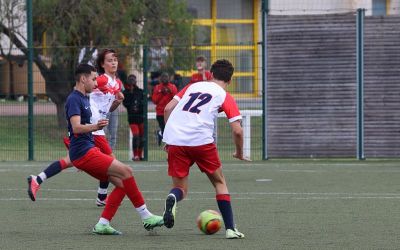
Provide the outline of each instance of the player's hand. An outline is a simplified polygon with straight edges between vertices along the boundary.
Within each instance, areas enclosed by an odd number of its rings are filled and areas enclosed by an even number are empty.
[[[99,129],[99,130],[104,128],[104,127],[108,125],[109,121],[108,119],[100,119],[97,124],[97,125]]]
[[[253,161],[249,158],[242,155],[244,154],[238,154],[236,151],[233,155],[233,157],[238,159],[241,160],[250,162]]]

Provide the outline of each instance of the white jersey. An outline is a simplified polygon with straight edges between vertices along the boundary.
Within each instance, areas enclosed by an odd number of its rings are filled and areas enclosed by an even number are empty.
[[[198,146],[213,143],[214,120],[220,111],[224,111],[230,123],[242,119],[236,103],[232,96],[216,83],[212,82],[199,82],[191,84],[186,87],[173,97],[179,102],[170,115],[165,128],[163,136],[163,140],[167,145],[188,146]]]
[[[115,99],[115,94],[121,91],[122,85],[119,79],[114,79],[104,73],[103,75],[97,77],[98,88],[94,89],[92,93],[90,93],[90,102],[92,115],[91,120],[91,124],[97,124],[98,120],[106,118],[112,104]],[[91,134],[98,135],[106,135],[103,129],[95,131]]]

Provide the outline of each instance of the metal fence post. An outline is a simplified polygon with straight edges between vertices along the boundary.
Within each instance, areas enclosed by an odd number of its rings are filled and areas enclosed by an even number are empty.
[[[27,77],[28,83],[28,160],[34,160],[34,132],[33,128],[34,124],[33,119],[33,75],[33,31],[32,8],[32,0],[26,0],[27,10],[27,34],[28,56],[28,73]]]
[[[148,143],[149,135],[148,130],[149,132],[148,125],[148,90],[147,86],[148,78],[147,60],[148,56],[148,47],[144,44],[143,51],[143,61],[142,59],[143,65],[143,82],[144,106],[144,115],[143,113],[144,119],[144,160],[147,161],[148,159]]]
[[[269,7],[269,0],[263,0],[262,3],[262,60],[262,106],[263,114],[262,118],[263,130],[262,136],[263,146],[263,152],[262,156],[264,160],[268,160],[268,123],[267,102],[267,97],[268,99],[267,90],[268,83],[267,78],[268,74],[267,67],[267,32],[267,23]]]
[[[357,53],[356,59],[357,69],[357,159],[361,160],[365,160],[364,149],[364,25],[365,9],[357,9],[357,23],[356,21],[357,37],[356,47]]]

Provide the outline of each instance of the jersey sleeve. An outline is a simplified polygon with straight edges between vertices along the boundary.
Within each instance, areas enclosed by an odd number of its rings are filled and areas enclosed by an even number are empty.
[[[65,105],[66,114],[68,121],[72,116],[77,115],[81,116],[80,102],[75,98],[71,97],[70,99],[69,97]]]
[[[180,100],[183,96],[188,88],[191,84],[187,84],[184,88],[175,95],[174,98],[175,99],[178,101],[180,101]]]
[[[107,83],[108,83],[108,80],[106,76],[102,75],[96,78],[97,82],[98,88],[101,92],[106,93],[110,92],[110,90]]]
[[[226,93],[226,96],[221,108],[225,113],[230,123],[235,122],[233,121],[241,120],[242,118],[238,107],[237,104],[232,96],[228,93]]]
[[[121,80],[119,79],[115,80],[117,81],[117,86],[114,92],[114,94],[116,94],[120,92],[122,92],[122,88],[123,84]]]

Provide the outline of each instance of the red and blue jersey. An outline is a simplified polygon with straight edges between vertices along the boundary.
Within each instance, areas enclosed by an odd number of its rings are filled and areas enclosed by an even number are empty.
[[[71,117],[77,115],[81,117],[81,124],[90,124],[90,121],[92,113],[91,112],[89,98],[78,91],[74,90],[68,97],[65,106],[66,116],[68,124],[68,129],[70,141],[69,156],[72,161],[80,158],[85,155],[88,150],[94,147],[94,142],[93,137],[91,132],[87,133],[77,134],[74,133],[70,120]]]

